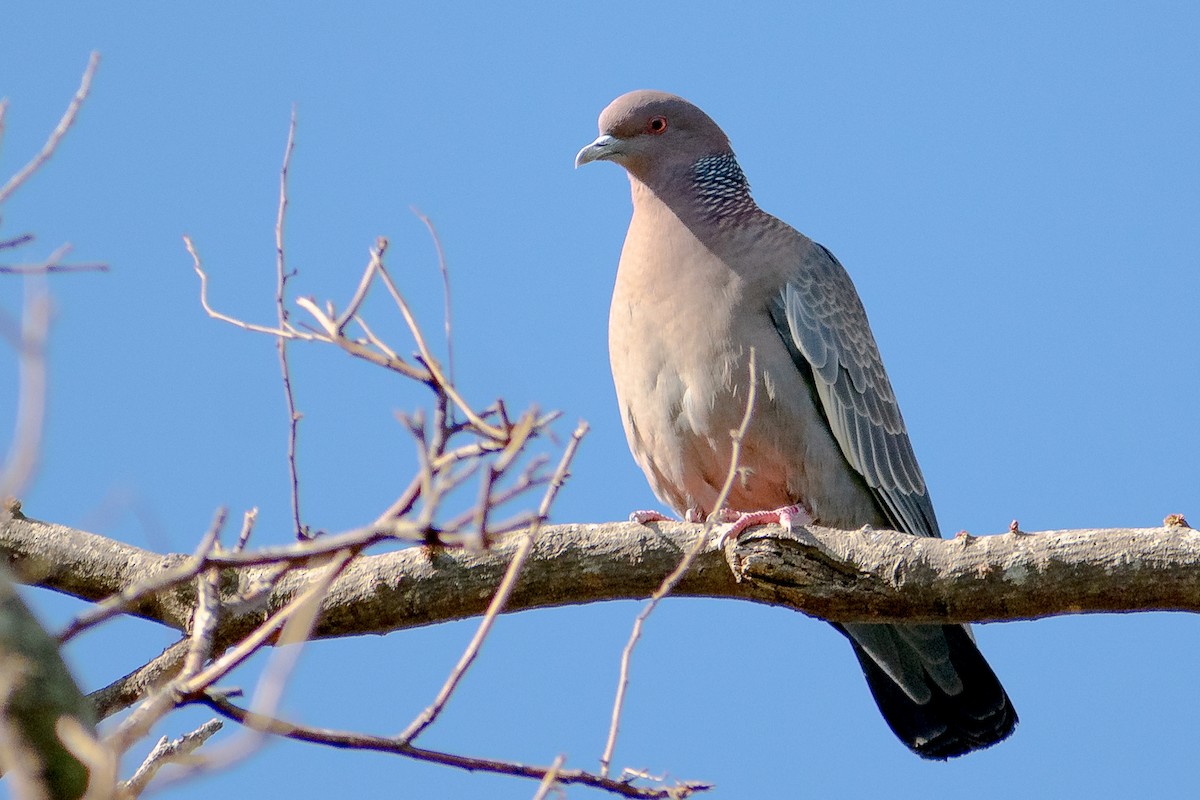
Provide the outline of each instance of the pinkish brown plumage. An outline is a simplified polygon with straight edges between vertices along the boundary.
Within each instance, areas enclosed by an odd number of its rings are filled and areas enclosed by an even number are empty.
[[[731,460],[731,437],[745,410],[751,349],[757,364],[758,393],[727,509],[747,513],[799,504],[821,524],[845,529],[873,525],[929,536],[940,536],[927,491],[862,305],[846,272],[829,251],[757,207],[724,132],[705,113],[679,96],[640,90],[619,97],[600,114],[600,137],[580,151],[575,164],[607,159],[625,167],[631,182],[633,213],[620,261],[610,312],[609,335],[611,367],[629,447],[659,497],[678,513],[694,517],[711,513]],[[991,745],[1009,735],[1018,721],[1010,701],[963,625],[835,625],[849,637],[885,719],[904,743],[924,758],[946,758]]]

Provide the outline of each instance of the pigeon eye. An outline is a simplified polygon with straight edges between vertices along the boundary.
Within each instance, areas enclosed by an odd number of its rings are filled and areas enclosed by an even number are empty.
[[[666,117],[662,116],[655,116],[648,121],[646,128],[647,132],[656,135],[660,135],[667,130],[668,124]]]

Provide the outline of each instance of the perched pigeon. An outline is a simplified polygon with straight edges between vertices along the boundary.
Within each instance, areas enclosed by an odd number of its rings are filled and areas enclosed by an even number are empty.
[[[869,525],[933,537],[941,536],[928,493],[862,305],[848,274],[829,250],[758,208],[725,134],[703,111],[680,97],[656,91],[635,91],[617,98],[600,114],[600,137],[579,151],[576,166],[603,159],[624,166],[632,186],[633,213],[621,256],[610,312],[609,343],[612,372],[628,443],[659,499],[694,520],[716,511],[787,513],[798,510],[817,523],[847,530]],[[1017,722],[1016,710],[964,625],[854,624],[834,625],[848,637],[883,716],[896,735],[922,758],[945,759],[995,744],[1010,735]],[[739,463],[740,473],[724,509],[713,509],[731,460],[731,436],[746,410],[751,349],[756,353],[758,394]]]

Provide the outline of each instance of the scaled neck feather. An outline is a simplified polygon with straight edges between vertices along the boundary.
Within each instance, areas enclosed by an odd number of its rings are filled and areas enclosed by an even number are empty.
[[[699,158],[693,165],[691,179],[696,209],[701,217],[716,221],[738,217],[757,210],[757,206],[751,197],[750,186],[733,153],[727,152]]]

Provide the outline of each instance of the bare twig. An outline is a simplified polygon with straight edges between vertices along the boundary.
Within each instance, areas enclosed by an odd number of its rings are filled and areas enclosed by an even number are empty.
[[[35,473],[38,461],[46,407],[47,373],[45,350],[50,328],[51,302],[43,284],[35,279],[26,284],[25,308],[17,347],[19,359],[18,406],[13,437],[0,476],[0,498],[19,496]]]
[[[486,467],[483,481],[481,482],[480,497],[476,504],[474,517],[481,545],[486,546],[488,542],[488,517],[497,504],[492,494],[497,480],[503,475],[523,450],[536,425],[536,411],[532,410],[525,415],[509,430],[507,443],[504,449],[495,460]]]
[[[280,329],[290,329],[289,313],[285,305],[287,281],[296,273],[287,271],[285,259],[284,228],[288,197],[288,173],[295,142],[296,122],[296,109],[293,105],[284,157],[279,180],[279,197],[275,228],[276,260],[277,271],[276,302],[277,316]],[[287,458],[289,473],[292,511],[295,536],[302,540],[311,538],[306,526],[302,522],[300,507],[300,492],[296,458],[296,446],[298,427],[301,416],[297,411],[291,382],[290,369],[287,354],[287,337],[276,337],[276,343],[288,413],[288,439]]]
[[[361,317],[355,315],[354,320],[361,328],[370,344],[378,349],[388,360],[396,362],[404,361],[378,337],[372,331]],[[387,240],[381,237],[371,252],[372,262],[364,276],[365,282],[368,275],[373,275],[379,261],[387,246]]]
[[[131,778],[118,787],[117,800],[134,800],[142,794],[161,768],[168,764],[188,757],[224,726],[220,720],[214,719],[205,723],[198,728],[170,742],[165,736],[160,739]]]
[[[493,597],[473,638],[435,699],[397,738],[400,742],[409,743],[434,722],[444,708],[466,671],[474,661],[496,618],[504,607],[533,546],[540,526],[548,516],[549,508],[567,476],[569,466],[588,427],[586,423],[580,422],[564,452],[554,476],[544,496],[536,519],[526,535],[520,540],[504,576]]]
[[[81,106],[89,94],[93,77],[98,66],[100,57],[98,52],[93,52],[90,57],[79,87],[58,124],[38,154],[10,179],[0,190],[0,206],[35,172],[53,155],[63,137],[75,121]]]
[[[244,513],[243,521],[243,525],[233,551],[239,553],[244,551],[257,520],[258,512],[258,507],[249,510]]]
[[[422,500],[416,527],[448,544],[464,540],[461,530],[436,531],[434,524],[443,498],[481,467],[483,457],[495,453],[496,460],[485,474],[481,495],[496,502],[480,502],[472,516],[478,537],[486,540],[490,526],[488,519],[491,508],[542,482],[524,477],[502,490],[498,501],[493,491],[531,437],[542,434],[555,416],[530,413],[511,425],[504,414],[489,410],[479,414],[465,402],[434,357],[407,302],[382,263],[388,240],[381,237],[372,251],[372,257],[346,310],[339,316],[329,303],[321,305],[311,298],[299,297],[295,303],[311,315],[314,325],[303,333],[282,315],[278,327],[273,329],[237,320],[214,310],[207,301],[207,280],[192,242],[186,241],[201,282],[201,301],[208,315],[244,329],[272,335],[279,339],[299,339],[333,344],[350,354],[425,384],[435,395],[433,423],[426,432],[424,421],[416,415],[403,421],[417,440],[419,472],[394,504],[378,519],[377,524],[396,524]],[[409,364],[378,338],[357,314],[375,277],[383,281],[416,344],[418,365]],[[352,339],[344,333],[350,318],[359,323],[367,339]],[[449,441],[460,433],[475,437],[470,444],[451,447]],[[450,417],[451,407],[467,418],[461,424]],[[488,420],[492,416],[500,416],[500,426]],[[293,465],[293,487],[298,486]]]
[[[378,271],[380,276],[405,320],[416,343],[423,364],[435,380],[464,415],[483,435],[495,439],[503,439],[503,431],[485,422],[459,394],[455,388],[441,372],[440,366],[430,351],[406,301],[396,287],[382,262]]]
[[[293,338],[333,343],[351,355],[426,384],[430,383],[432,379],[427,370],[415,367],[396,355],[372,350],[361,341],[350,339],[339,332],[337,321],[331,316],[317,306],[310,298],[300,297],[294,302],[311,314],[324,335],[301,335],[297,332],[285,333]],[[281,335],[277,332],[265,328],[258,331]],[[239,323],[240,326],[254,331],[254,326]]]
[[[210,693],[196,699],[215,711],[244,725],[295,740],[328,745],[341,748],[367,750],[402,755],[423,761],[467,770],[543,780],[551,768],[497,760],[471,757],[420,748],[395,738],[313,727],[257,715],[235,705],[222,696]],[[555,780],[560,784],[585,786],[606,791],[618,796],[646,800],[681,800],[712,786],[699,783],[685,783],[667,787],[643,787],[577,770],[567,770],[559,768]]]
[[[245,322],[216,311],[211,307],[208,301],[208,276],[202,267],[200,258],[194,244],[188,235],[182,237],[186,248],[193,260],[194,269],[200,280],[200,301],[203,309],[209,317],[225,322],[241,329],[280,337],[310,340],[314,337],[292,329],[272,328]]]
[[[486,497],[491,506],[487,512],[482,512],[477,505],[445,523],[445,527],[450,530],[456,530],[474,521],[474,528],[480,535],[481,540],[487,540],[494,537],[507,523],[496,524],[489,522],[491,511],[510,502],[519,496],[538,486],[545,484],[551,477],[540,472],[549,459],[539,455],[530,461],[511,485],[497,490],[493,482],[486,492],[481,490],[480,497]]]
[[[16,248],[35,240],[34,234],[26,233],[8,240],[0,240],[0,250]],[[0,101],[1,108],[6,101]]]
[[[412,211],[425,226],[433,240],[437,256],[439,270],[443,283],[444,307],[444,330],[446,341],[448,375],[452,384],[455,376],[452,331],[452,313],[451,294],[448,271],[444,248],[436,229],[431,220],[418,209],[413,206]]]
[[[376,520],[374,524],[380,525],[404,516],[409,513],[420,496],[423,483],[421,475],[417,475],[413,478],[397,500],[392,503]]]
[[[752,417],[757,390],[756,354],[752,347],[749,356],[749,386],[744,416],[738,428],[730,433],[732,443],[729,466],[724,484],[718,494],[701,535],[676,567],[661,583],[636,618],[629,638],[622,652],[617,692],[614,700],[608,737],[600,762],[602,775],[608,775],[617,739],[629,677],[629,669],[633,651],[639,639],[645,622],[663,598],[670,594],[689,569],[696,558],[707,547],[713,526],[721,514],[738,472],[742,442]]]
[[[346,309],[337,317],[336,326],[337,333],[341,334],[350,320],[355,319],[361,306],[365,299],[374,280],[377,268],[388,245],[387,239],[379,236],[374,247],[370,249],[370,259],[367,267]],[[373,343],[389,356],[395,357],[395,354],[388,349],[378,340],[374,336],[366,326],[359,319],[359,323]]]
[[[197,579],[197,609],[193,617],[188,654],[183,666],[183,674],[188,675],[198,673],[211,656],[213,648],[213,639],[220,617],[220,600],[218,592],[218,569],[208,568]]]
[[[554,760],[547,771],[545,776],[542,780],[537,791],[532,800],[545,800],[548,796],[550,791],[556,788],[558,774],[565,760],[565,756],[560,753]]]
[[[106,272],[110,269],[108,264],[99,262],[94,263],[64,264],[43,262],[39,264],[0,264],[0,274],[27,275],[64,273],[73,272]]]
[[[495,620],[508,598],[533,545],[533,536],[531,532],[522,538],[500,585],[497,590],[472,639],[434,700],[397,738],[402,742],[409,743],[437,719],[464,675],[475,659]]]
[[[302,645],[309,641],[324,599],[333,583],[350,564],[357,554],[352,550],[343,550],[334,556],[329,565],[313,583],[295,612],[282,628],[275,642],[276,651],[261,676],[253,696],[252,709],[259,714],[274,715],[282,698],[283,691],[303,649]]]
[[[70,243],[65,243],[57,248],[41,263],[6,265],[0,264],[0,274],[21,274],[26,275],[89,271],[108,271],[108,264],[102,263],[62,264],[62,260],[72,251],[73,247]],[[5,243],[0,243],[1,250]]]

